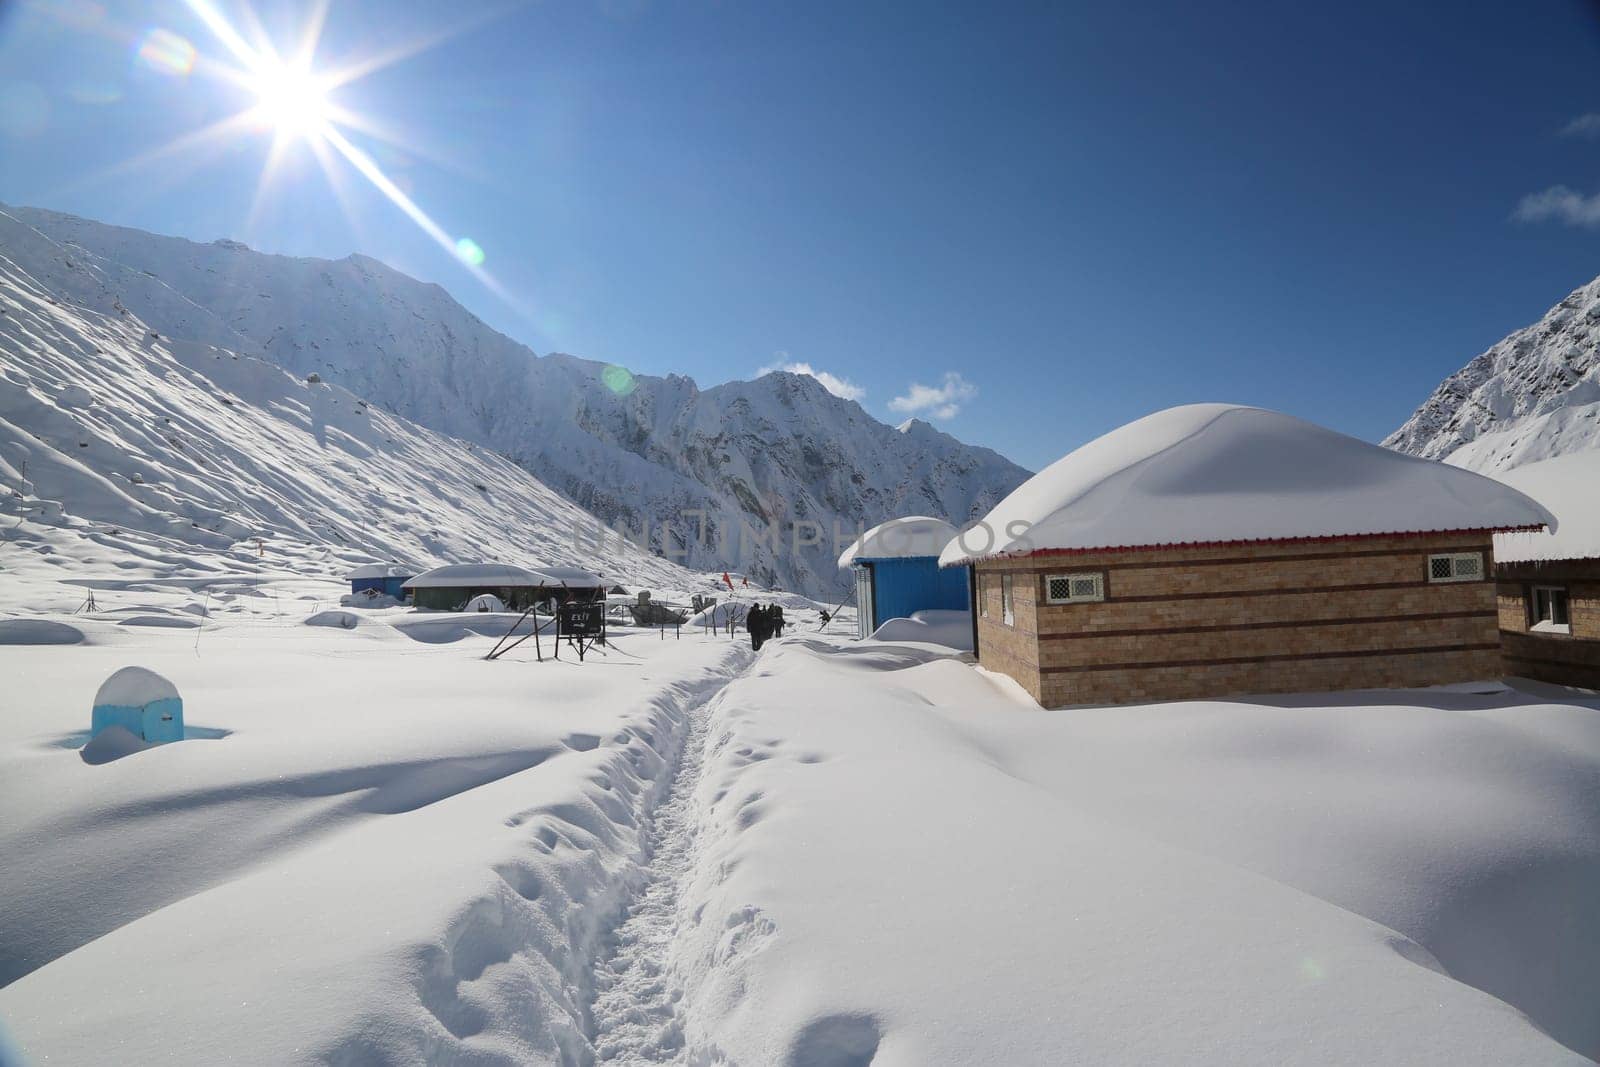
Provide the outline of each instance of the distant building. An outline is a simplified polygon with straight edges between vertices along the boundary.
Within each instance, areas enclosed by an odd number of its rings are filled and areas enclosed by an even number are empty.
[[[979,662],[1011,676],[1044,705],[1107,704],[1292,691],[1417,686],[1498,677],[1502,670],[1491,552],[1495,532],[1538,529],[1556,520],[1532,499],[1498,482],[1458,468],[1402,455],[1272,411],[1206,403],[1160,411],[1088,443],[1023,484],[944,551],[940,562],[975,567]]]
[[[369,592],[391,596],[398,600],[404,598],[403,584],[415,575],[416,570],[390,563],[375,563],[358,567],[350,572],[347,577],[351,584],[351,594]]]
[[[575,568],[557,567],[535,570],[503,564],[479,563],[447,565],[425,572],[404,582],[402,588],[412,595],[415,608],[461,612],[476,596],[492,594],[509,610],[521,611],[532,605],[555,601],[604,599],[605,583],[595,575]]]
[[[1501,639],[1506,673],[1561,684],[1600,690],[1600,451],[1585,451],[1519,467],[1496,477],[1539,501],[1559,518],[1556,532],[1500,534],[1494,539]]]
[[[958,533],[952,525],[939,518],[912,516],[890,520],[867,531],[839,557],[838,566],[852,570],[860,637],[868,637],[889,619],[909,617],[913,612],[924,610],[967,610],[969,606],[969,579],[965,568],[940,568],[939,555]]]

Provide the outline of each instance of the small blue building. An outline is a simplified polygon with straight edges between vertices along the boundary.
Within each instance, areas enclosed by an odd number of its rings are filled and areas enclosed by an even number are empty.
[[[415,576],[414,570],[389,563],[378,563],[358,567],[347,576],[351,584],[351,593],[355,594],[370,591],[387,595],[402,601],[406,595],[402,585]]]
[[[164,743],[183,739],[184,733],[182,701],[176,687],[168,680],[146,668],[131,666],[118,670],[103,683],[96,695],[92,711],[91,737],[112,726],[121,727],[139,739],[151,743]]]
[[[860,637],[867,638],[889,619],[909,617],[916,611],[937,610],[970,611],[968,567],[939,568],[939,553],[959,532],[948,522],[927,516],[912,516],[888,521],[867,531],[839,557],[839,566],[853,571]]]

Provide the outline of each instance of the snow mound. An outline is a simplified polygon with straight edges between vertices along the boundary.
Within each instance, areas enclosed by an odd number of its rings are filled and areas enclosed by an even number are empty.
[[[181,699],[178,690],[168,679],[150,669],[139,666],[129,666],[116,671],[100,686],[93,701],[96,706],[108,705],[122,707],[142,707],[160,700]]]
[[[350,612],[338,610],[326,610],[312,615],[305,620],[305,625],[317,627],[327,627],[347,629],[355,629],[361,622],[359,617]]]
[[[943,645],[954,649],[968,651],[972,650],[972,617],[969,611],[931,609],[914,612],[910,617],[893,618],[884,622],[871,636],[871,640],[891,642],[917,642]]]
[[[867,531],[841,554],[838,560],[839,568],[845,568],[859,560],[938,556],[958,534],[956,527],[941,519],[925,516],[909,516],[887,521]]]
[[[1495,475],[1498,480],[1536,499],[1560,519],[1560,527],[1554,532],[1512,532],[1495,535],[1494,555],[1497,562],[1509,562],[1600,558],[1600,449],[1559,456]]]
[[[345,594],[340,597],[340,607],[356,607],[372,609],[387,608],[399,606],[401,602],[395,597],[369,589],[356,593]]]
[[[0,619],[0,645],[63,645],[84,643],[85,637],[83,631],[69,624],[41,619]]]
[[[484,593],[473,597],[465,607],[465,611],[482,613],[491,612],[503,612],[507,609],[501,599],[493,594]]]
[[[104,728],[87,742],[80,751],[80,756],[85,763],[92,765],[102,765],[135,753],[156,747],[155,743],[145,741],[121,725],[112,725]]]
[[[1504,530],[1556,525],[1556,518],[1530,498],[1492,479],[1444,464],[1397,453],[1284,414],[1230,404],[1195,404],[1168,409],[1139,419],[1082,446],[1026,482],[944,550],[939,561],[945,565],[1043,550],[1078,550],[1462,530]]]
[[[731,620],[737,623],[742,621],[749,608],[748,604],[735,600],[723,600],[691,616],[684,625],[690,627],[710,627],[714,629],[725,628]]]

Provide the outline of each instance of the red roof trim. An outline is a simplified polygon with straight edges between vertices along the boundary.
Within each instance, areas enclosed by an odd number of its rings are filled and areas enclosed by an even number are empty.
[[[969,564],[991,559],[1012,559],[1064,555],[1081,555],[1114,552],[1142,552],[1192,548],[1213,548],[1242,547],[1251,545],[1320,543],[1398,538],[1421,538],[1473,533],[1490,534],[1508,532],[1533,532],[1545,530],[1545,524],[1509,527],[1464,528],[1460,529],[1328,535],[1281,538],[1262,538],[1213,541],[1175,542],[1140,545],[1101,546],[1065,549],[1038,549],[1031,552],[1013,553],[1005,552],[964,557],[954,564]]]

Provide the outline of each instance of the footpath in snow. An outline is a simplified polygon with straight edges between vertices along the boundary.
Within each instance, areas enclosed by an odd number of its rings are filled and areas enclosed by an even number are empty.
[[[16,695],[0,725],[0,993],[0,1021],[29,1063],[588,1063],[594,1059],[596,967],[635,888],[653,885],[644,861],[671,853],[646,837],[672,820],[661,807],[699,708],[749,662],[749,648],[725,637],[623,633],[582,662],[534,662],[532,644],[492,664],[480,658],[492,641],[463,627],[457,640],[419,639],[361,612],[354,628],[305,625],[299,618],[213,621],[203,630],[120,626],[107,621],[16,619],[0,633],[0,661]],[[103,677],[133,661],[176,681],[194,737],[93,767],[78,756],[93,694]],[[80,637],[78,644],[19,644],[47,621]]]

